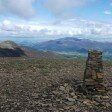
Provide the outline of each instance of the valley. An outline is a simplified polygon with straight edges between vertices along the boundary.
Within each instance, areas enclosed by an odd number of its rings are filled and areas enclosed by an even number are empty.
[[[83,39],[76,37],[66,37],[58,39],[57,39],[41,42],[36,42],[38,43],[34,42],[34,44],[30,47],[33,49],[42,51],[46,51],[55,52],[61,54],[67,55],[70,56],[71,54],[72,58],[74,56],[79,56],[86,57],[87,55],[88,50],[91,49],[95,49],[103,51],[103,54],[105,58],[109,58],[112,59],[111,56],[112,58],[112,42],[106,41],[104,42],[91,40],[87,39]],[[28,45],[26,44],[26,46],[30,46]]]

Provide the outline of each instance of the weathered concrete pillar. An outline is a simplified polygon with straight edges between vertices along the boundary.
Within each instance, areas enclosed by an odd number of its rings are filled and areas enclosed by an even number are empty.
[[[103,83],[103,66],[102,57],[102,53],[101,51],[93,50],[89,50],[88,52],[88,56],[86,64],[86,67],[84,75],[84,84],[87,88],[89,90],[96,92],[105,92],[105,88],[102,83]]]

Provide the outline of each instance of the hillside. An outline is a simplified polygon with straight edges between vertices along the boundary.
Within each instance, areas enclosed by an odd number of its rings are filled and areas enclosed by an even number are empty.
[[[21,57],[26,56],[23,50],[15,43],[11,41],[5,41],[1,43],[0,44],[0,57]]]
[[[102,42],[94,41],[87,39],[81,39],[69,37],[65,37],[67,38],[64,38],[53,40],[48,41],[40,43],[34,44],[33,48],[41,50],[55,51],[58,52],[68,52],[66,53],[73,52],[77,53],[86,54],[88,50],[89,49],[95,49],[102,50],[105,54],[109,55],[112,54],[112,42]]]
[[[24,46],[21,46],[21,48],[24,52],[27,57],[32,58],[61,58],[62,56],[56,53],[45,51],[46,52],[42,51],[36,50],[32,48]]]
[[[12,41],[3,41],[5,42],[1,42],[0,45],[0,57],[21,57],[36,58],[59,58],[60,56],[58,54],[50,52],[44,52],[36,50],[33,49],[29,47],[21,46],[17,44]]]

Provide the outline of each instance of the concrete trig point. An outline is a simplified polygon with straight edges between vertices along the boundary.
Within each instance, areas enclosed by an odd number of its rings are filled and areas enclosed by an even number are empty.
[[[105,92],[106,89],[105,88],[102,83],[103,83],[103,67],[102,56],[102,52],[97,50],[89,50],[88,52],[88,56],[86,64],[86,67],[84,75],[84,84],[89,91],[100,93]]]

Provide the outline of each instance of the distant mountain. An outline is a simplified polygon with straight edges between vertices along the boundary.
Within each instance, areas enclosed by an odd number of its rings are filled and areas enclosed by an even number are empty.
[[[44,52],[35,50],[29,47],[23,46],[21,46],[17,44],[12,41],[3,41],[5,42],[1,42],[0,45],[0,57],[22,57],[37,58],[59,58],[60,56],[58,54],[50,52]]]
[[[48,51],[63,52],[69,52],[67,53],[71,52],[74,53],[72,52],[86,54],[89,48],[90,49],[95,49],[102,50],[102,51],[106,53],[104,54],[112,54],[112,42],[102,42],[94,41],[87,39],[81,39],[69,37],[65,37],[67,38],[64,38],[53,40],[48,41],[40,43],[35,44],[34,43],[33,48],[40,50]]]
[[[33,41],[29,40],[23,40],[25,41],[20,40],[22,41],[16,41],[17,44],[24,46],[28,46],[32,47],[33,45],[39,43],[37,41],[31,40]]]

